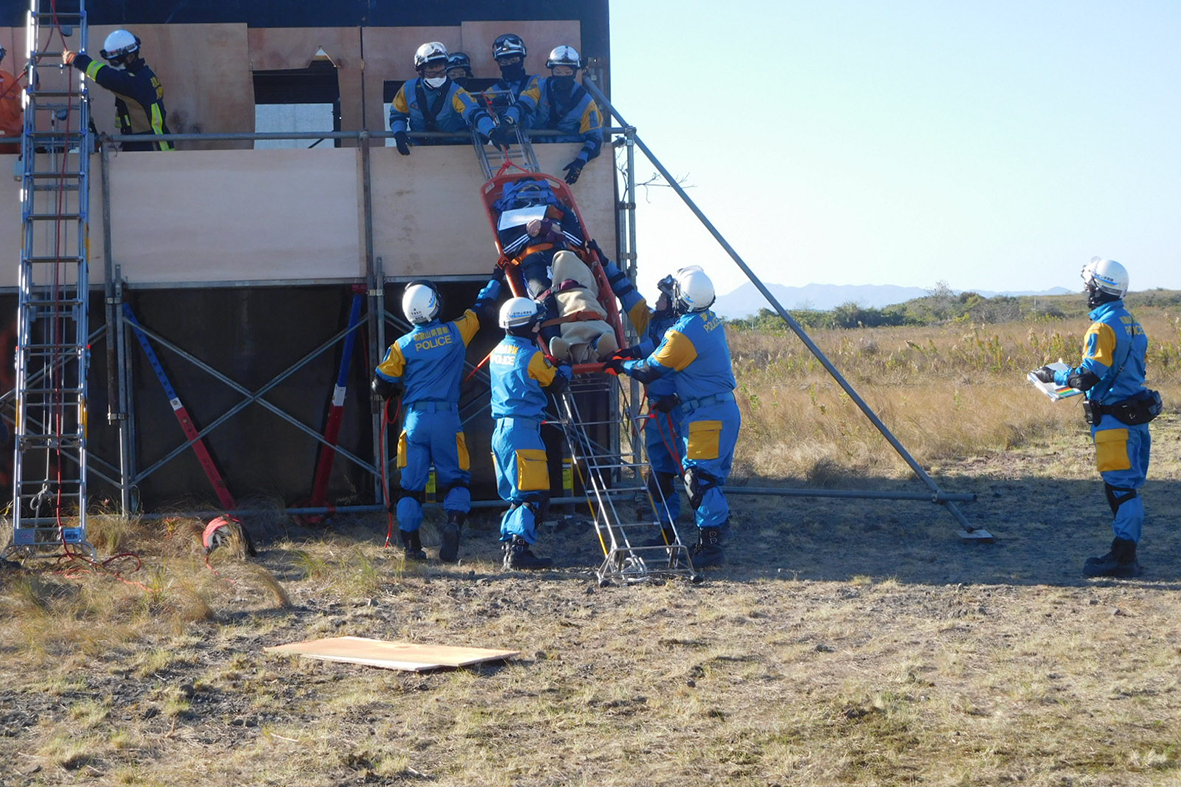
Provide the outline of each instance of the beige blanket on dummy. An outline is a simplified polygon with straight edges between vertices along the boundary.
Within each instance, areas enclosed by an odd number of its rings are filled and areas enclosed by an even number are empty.
[[[591,363],[607,359],[619,349],[613,329],[607,321],[607,313],[598,300],[599,288],[590,268],[571,251],[563,250],[554,255],[551,270],[552,291],[557,302],[560,317],[583,314],[584,318],[560,323],[561,336],[551,340],[549,353],[559,360],[575,363]],[[585,319],[585,313],[598,314],[598,319]]]

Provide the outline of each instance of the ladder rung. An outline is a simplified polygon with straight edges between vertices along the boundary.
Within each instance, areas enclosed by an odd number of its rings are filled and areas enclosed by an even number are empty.
[[[85,17],[85,13],[81,11],[67,12],[69,11],[46,10],[48,11],[30,11],[30,16],[36,19],[44,17],[59,22],[64,19],[68,20],[81,19]]]
[[[70,213],[46,213],[42,214],[38,213],[27,214],[26,218],[30,220],[82,220],[82,213],[72,212]]]
[[[78,131],[58,131],[51,130],[47,131],[38,131],[26,132],[26,136],[36,139],[66,140],[77,141],[81,139],[85,136],[84,132]]]
[[[75,97],[80,98],[84,95],[78,90],[62,90],[37,89],[33,90],[28,90],[27,94],[33,102],[36,98],[48,97],[66,98]],[[31,106],[33,110],[46,109],[46,107]],[[81,106],[80,102],[76,107],[65,107],[68,108],[77,108]]]
[[[25,306],[41,308],[52,306],[79,306],[84,302],[80,299],[76,298],[61,298],[57,299],[31,299],[24,302]]]
[[[79,184],[62,184],[60,185],[37,185],[33,186],[33,191],[38,192],[45,192],[45,193],[61,191],[75,192],[79,190]]]
[[[28,257],[24,259],[24,262],[36,264],[71,263],[75,264],[83,262],[83,258],[79,256],[73,256],[69,257]]]

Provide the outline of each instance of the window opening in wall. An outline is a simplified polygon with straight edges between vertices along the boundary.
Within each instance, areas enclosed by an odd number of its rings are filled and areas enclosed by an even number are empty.
[[[308,68],[302,69],[255,71],[253,75],[255,99],[255,132],[308,132],[341,130],[341,104],[337,69],[327,57],[318,55]],[[341,140],[255,140],[255,149],[300,148],[332,146],[340,147]]]

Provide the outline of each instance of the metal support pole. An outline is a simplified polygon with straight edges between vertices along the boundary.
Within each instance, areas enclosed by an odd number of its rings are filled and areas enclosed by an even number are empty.
[[[370,372],[376,368],[385,349],[384,314],[384,276],[381,257],[375,256],[373,222],[372,179],[370,141],[367,135],[361,139],[363,216],[364,226],[366,283],[369,297],[368,329],[369,345],[368,359]],[[373,478],[373,499],[388,507],[386,491],[382,482],[388,467],[388,448],[383,437],[384,402],[371,397],[371,426],[373,438],[374,466],[377,470]]]
[[[773,307],[779,315],[907,464],[921,481],[937,496],[942,498],[938,502],[950,512],[962,529],[961,537],[976,540],[993,541],[992,535],[983,529],[972,526],[954,504],[945,498],[938,486],[842,375],[807,334],[799,323],[788,313],[704,214],[671,174],[638,136],[634,135],[634,141],[666,181]],[[625,127],[630,126],[592,81],[583,84],[593,97]]]
[[[131,365],[128,363],[124,314],[122,308],[115,309],[114,322],[108,332],[108,342],[114,343],[117,349],[117,367],[115,371],[120,377],[118,408],[126,416],[118,422],[119,445],[120,497],[121,513],[125,516],[131,515],[135,507],[131,498],[132,479],[135,472],[134,439],[135,418],[131,400],[133,383]],[[116,265],[114,283],[116,300],[121,303],[123,299],[123,284],[120,267]]]

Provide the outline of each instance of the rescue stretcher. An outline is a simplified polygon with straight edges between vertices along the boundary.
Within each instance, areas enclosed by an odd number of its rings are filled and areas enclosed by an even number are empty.
[[[646,480],[653,472],[646,454],[643,433],[647,420],[640,405],[630,406],[624,388],[613,375],[603,374],[603,363],[573,364],[574,379],[568,389],[555,398],[559,412],[555,424],[562,429],[583,486],[604,557],[596,572],[599,584],[643,582],[657,576],[685,576],[697,582],[702,575],[693,567],[689,548],[680,538],[674,522],[662,521],[666,501],[659,485],[649,485]],[[599,289],[598,298],[620,347],[627,347],[619,306],[604,269],[604,263],[567,184],[554,176],[528,170],[507,160],[480,190],[497,249],[499,265],[505,268],[505,279],[514,296],[531,297],[519,267],[522,260],[537,249],[531,246],[514,255],[505,253],[500,234],[500,213],[495,207],[509,184],[528,179],[544,182],[562,206],[575,213],[584,239],[582,246],[567,245],[591,270]],[[595,440],[595,431],[604,425],[616,429],[617,439]],[[556,318],[560,322],[581,319],[603,319],[601,315],[580,313]],[[606,418],[596,414],[608,403]],[[549,358],[544,341],[539,338],[539,345]],[[646,513],[635,511],[637,501]]]
[[[493,207],[501,198],[507,185],[523,180],[533,180],[545,183],[562,206],[572,211],[577,217],[585,238],[583,246],[569,247],[591,270],[599,289],[599,302],[607,313],[606,321],[612,328],[619,347],[627,347],[619,306],[604,270],[600,253],[592,245],[591,235],[584,221],[568,185],[561,179],[542,173],[534,173],[508,160],[481,189],[481,196],[498,253],[498,264],[506,270],[506,280],[514,296],[531,298],[519,269],[521,260],[536,249],[530,245],[515,255],[506,254],[501,242],[499,231],[500,213]],[[585,319],[603,319],[598,315],[589,312],[556,317],[550,324]],[[601,372],[604,366],[600,363],[586,363],[573,366],[574,374]],[[548,349],[543,345],[542,350],[548,354]]]

